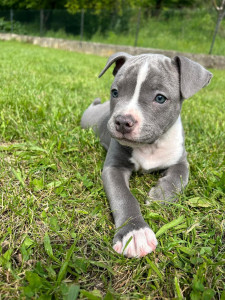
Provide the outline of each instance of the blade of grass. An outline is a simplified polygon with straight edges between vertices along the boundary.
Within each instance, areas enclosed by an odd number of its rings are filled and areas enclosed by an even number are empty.
[[[74,243],[67,252],[66,255],[65,261],[63,263],[60,269],[57,280],[57,284],[60,284],[65,275],[66,274],[68,265],[71,257],[74,251],[75,247],[75,243]]]
[[[177,295],[178,300],[182,300],[183,299],[182,292],[180,288],[179,281],[177,277],[175,275],[174,280],[174,282]]]
[[[156,236],[157,237],[161,236],[163,234],[168,230],[178,225],[184,221],[185,217],[184,215],[182,216],[181,216],[178,218],[164,225],[157,231]]]
[[[47,232],[46,233],[44,237],[44,247],[46,252],[50,258],[51,258],[58,263],[60,263],[60,260],[58,259],[54,256],[51,244],[50,239]]]
[[[145,258],[147,262],[153,271],[157,274],[161,281],[162,279],[163,281],[163,276],[157,267],[154,262],[153,262],[147,257]]]

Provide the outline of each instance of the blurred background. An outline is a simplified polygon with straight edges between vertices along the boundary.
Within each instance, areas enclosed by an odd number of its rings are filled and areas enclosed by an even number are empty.
[[[116,1],[106,0],[101,1],[75,0],[65,0],[55,1],[47,0],[43,1],[33,0],[0,0],[0,32],[5,33],[11,33],[68,39],[126,45],[172,50],[184,52],[225,55],[225,0],[219,0],[208,1],[198,0],[145,0],[141,1],[127,0],[120,0]]]

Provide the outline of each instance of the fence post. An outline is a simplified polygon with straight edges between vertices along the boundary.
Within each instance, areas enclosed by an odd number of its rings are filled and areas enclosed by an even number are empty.
[[[141,15],[141,7],[139,7],[138,15],[137,24],[135,38],[134,47],[137,47],[138,38],[140,25]]]
[[[11,33],[13,33],[13,10],[11,7],[10,11],[10,15],[11,29]]]
[[[217,34],[219,30],[220,24],[222,21],[225,15],[225,9],[224,7],[224,11],[218,12],[218,16],[216,26],[214,32],[212,41],[209,52],[210,56],[212,53],[212,52],[214,45],[216,37]]]
[[[83,38],[84,28],[84,9],[82,9],[81,12],[81,16],[80,31],[80,44],[82,45]]]
[[[44,20],[44,10],[42,9],[40,9],[40,36],[44,35],[43,34]]]

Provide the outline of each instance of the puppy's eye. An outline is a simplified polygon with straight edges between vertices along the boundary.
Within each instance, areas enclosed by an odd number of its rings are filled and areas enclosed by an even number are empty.
[[[155,101],[160,104],[162,104],[168,99],[166,97],[160,94],[159,94],[155,97]]]
[[[118,90],[114,89],[112,89],[111,93],[113,98],[117,98],[118,96]]]

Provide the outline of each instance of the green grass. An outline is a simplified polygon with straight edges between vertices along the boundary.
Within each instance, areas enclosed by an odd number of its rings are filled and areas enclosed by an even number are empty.
[[[225,71],[212,70],[214,77],[211,84],[183,105],[182,117],[186,135],[186,145],[191,174],[188,186],[178,202],[167,206],[154,203],[146,208],[144,201],[151,186],[157,182],[158,174],[133,175],[131,181],[131,190],[140,202],[142,212],[146,220],[157,234],[159,242],[156,252],[141,259],[127,259],[115,253],[111,247],[114,231],[114,227],[108,202],[102,187],[101,174],[105,153],[91,130],[85,131],[80,128],[79,124],[82,113],[89,103],[97,96],[107,100],[112,76],[109,71],[100,81],[97,77],[105,62],[105,58],[45,48],[13,42],[0,42],[0,134],[1,138],[0,149],[0,299],[112,299],[224,299],[225,295],[225,221],[224,217],[225,205],[225,162],[224,158],[225,136],[225,101],[224,97]]]

